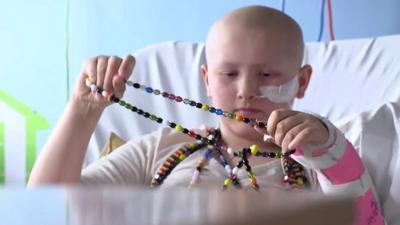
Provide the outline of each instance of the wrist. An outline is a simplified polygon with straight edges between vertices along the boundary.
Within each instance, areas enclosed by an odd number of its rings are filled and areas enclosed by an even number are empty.
[[[91,120],[92,119],[97,121],[100,117],[106,106],[106,105],[101,104],[93,102],[94,101],[86,100],[85,98],[73,95],[72,95],[68,103],[67,107],[71,114],[82,119],[87,119]]]

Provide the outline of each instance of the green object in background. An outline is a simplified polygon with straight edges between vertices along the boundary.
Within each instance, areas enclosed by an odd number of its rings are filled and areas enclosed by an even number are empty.
[[[4,123],[0,123],[0,184],[4,184],[5,180],[5,151],[4,134]]]
[[[24,118],[25,127],[23,128],[25,132],[22,133],[23,137],[18,137],[18,139],[25,139],[25,176],[26,180],[28,179],[33,166],[36,159],[36,134],[38,130],[44,130],[50,128],[49,124],[45,118],[39,115],[24,104],[18,101],[4,92],[0,90],[0,102],[3,102],[8,109],[18,114]],[[5,133],[7,124],[12,126],[12,121],[2,121],[0,128],[0,177],[3,179],[0,179],[0,184],[4,184],[5,180],[5,167],[6,163],[4,157],[7,151],[11,151],[15,149],[7,149],[13,147],[11,142],[11,146],[6,146],[4,140],[5,135],[17,135],[15,134],[9,134]]]

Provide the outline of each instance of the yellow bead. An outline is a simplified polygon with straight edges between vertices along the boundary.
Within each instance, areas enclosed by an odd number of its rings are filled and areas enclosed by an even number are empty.
[[[179,160],[182,161],[186,158],[184,154],[182,154],[179,156]]]
[[[209,110],[209,106],[207,105],[203,105],[201,109],[205,111],[208,111]]]
[[[224,180],[224,186],[228,186],[233,182],[228,178]]]
[[[303,185],[304,184],[303,179],[299,178],[297,180],[297,184],[299,185]]]
[[[253,145],[250,147],[251,153],[254,157],[257,153],[258,151],[258,146],[257,145]]]
[[[183,127],[180,125],[176,125],[175,129],[179,132],[182,132],[183,131]]]

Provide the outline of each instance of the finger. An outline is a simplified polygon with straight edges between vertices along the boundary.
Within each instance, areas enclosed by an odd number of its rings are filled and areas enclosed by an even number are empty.
[[[303,116],[302,118],[301,114],[295,113],[293,114],[287,114],[286,117],[282,118],[279,122],[275,124],[275,130],[274,135],[272,135],[275,141],[275,143],[281,146],[283,139],[288,131],[299,124],[303,122]]]
[[[290,149],[294,149],[298,148],[305,143],[307,143],[311,136],[313,131],[313,129],[309,127],[302,129],[302,131],[298,133],[294,139],[289,143],[288,148]]]
[[[281,146],[283,152],[285,152],[289,150],[293,150],[292,146],[290,144],[297,136],[303,130],[307,128],[307,125],[304,123],[300,123],[288,131],[285,135],[282,141]]]
[[[267,126],[267,130],[268,134],[274,137],[276,131],[277,125],[279,122],[287,117],[295,114],[299,112],[287,109],[276,109],[278,110],[274,110],[270,115],[268,119]]]
[[[89,76],[90,80],[92,83],[96,83],[97,77],[97,58],[95,57],[96,58],[92,58],[85,62],[82,69],[82,75],[85,76]]]
[[[108,61],[108,57],[104,56],[99,56],[97,60],[97,76],[96,85],[101,88],[103,88],[105,76],[107,69]]]
[[[108,58],[108,63],[106,72],[105,77],[103,89],[108,92],[114,92],[113,85],[113,77],[118,74],[118,70],[121,64],[122,60],[121,58],[114,56],[112,56]]]
[[[123,60],[118,71],[118,73],[124,80],[128,80],[128,79],[132,73],[134,67],[136,63],[136,62],[135,58],[131,55],[127,55]]]
[[[122,98],[125,90],[125,79],[121,76],[114,76],[113,79],[113,83],[114,91],[113,93],[116,97],[121,98]]]

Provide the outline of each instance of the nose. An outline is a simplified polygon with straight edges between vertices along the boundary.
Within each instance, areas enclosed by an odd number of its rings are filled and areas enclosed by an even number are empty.
[[[257,79],[251,79],[251,76],[248,76],[244,75],[246,76],[242,76],[237,85],[237,97],[240,99],[247,100],[251,100],[259,96],[259,85]]]

